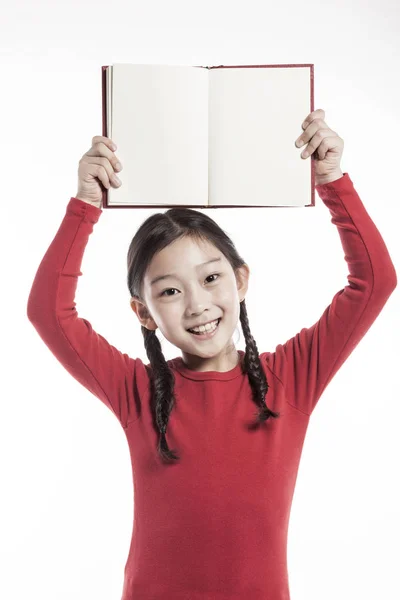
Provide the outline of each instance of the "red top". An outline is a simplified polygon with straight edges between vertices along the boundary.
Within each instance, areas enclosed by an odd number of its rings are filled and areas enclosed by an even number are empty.
[[[167,362],[175,373],[175,402],[166,431],[169,448],[176,449],[181,460],[175,464],[163,464],[157,452],[159,433],[154,426],[149,405],[149,365],[122,353],[93,329],[89,321],[78,316],[74,300],[84,251],[93,228],[103,211],[76,198],[71,198],[60,226],[37,271],[29,297],[28,317],[45,344],[68,372],[111,410],[120,422],[129,444],[134,486],[134,518],[132,539],[124,573],[123,600],[290,600],[287,561],[287,534],[291,506],[301,454],[310,415],[326,387],[377,318],[397,284],[396,273],[384,241],[361,201],[347,172],[342,178],[315,188],[329,210],[340,237],[349,271],[347,286],[337,292],[319,320],[270,352],[261,352],[260,357],[270,387],[265,400],[271,409],[280,411],[281,416],[253,429],[256,409],[247,376],[242,374],[240,364],[228,372],[196,372],[186,368],[180,356]]]

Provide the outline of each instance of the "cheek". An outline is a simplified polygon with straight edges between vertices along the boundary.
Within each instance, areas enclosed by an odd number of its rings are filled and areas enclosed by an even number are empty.
[[[158,312],[159,321],[158,321],[160,329],[165,330],[169,332],[173,335],[174,331],[176,331],[177,323],[182,323],[182,314],[183,308],[180,303],[175,302],[169,306]]]
[[[237,288],[232,285],[229,285],[219,289],[215,298],[221,306],[227,310],[233,311],[238,303],[238,297]]]

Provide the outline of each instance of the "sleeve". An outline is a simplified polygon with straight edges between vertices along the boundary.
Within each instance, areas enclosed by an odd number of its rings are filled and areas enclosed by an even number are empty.
[[[279,344],[270,356],[271,368],[283,385],[287,402],[306,415],[311,415],[320,397],[331,380],[362,339],[377,318],[397,284],[397,276],[386,246],[377,228],[368,214],[359,197],[348,174],[344,173],[343,177],[330,183],[316,186],[317,192],[330,211],[332,217],[331,222],[337,227],[344,251],[344,257],[348,267],[348,285],[336,293],[318,321],[309,328],[305,328],[283,344]]]
[[[72,197],[67,205],[66,213],[58,230],[39,266],[28,299],[27,316],[39,335],[55,357],[68,372],[89,391],[111,410],[124,428],[140,416],[140,399],[147,389],[148,381],[146,368],[140,359],[132,359],[108,343],[106,339],[94,330],[88,320],[79,317],[74,302],[78,279],[82,274],[80,270],[85,248],[94,225],[100,217],[102,210],[79,199]]]

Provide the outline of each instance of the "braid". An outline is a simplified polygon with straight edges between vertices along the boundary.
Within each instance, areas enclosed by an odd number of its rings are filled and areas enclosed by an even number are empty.
[[[170,414],[174,404],[174,375],[172,371],[168,366],[163,353],[160,342],[156,334],[155,330],[149,330],[145,327],[141,326],[146,352],[151,365],[151,375],[150,379],[151,387],[151,401],[157,425],[160,432],[160,437],[158,450],[163,459],[168,462],[176,460],[179,458],[174,452],[169,449],[166,439],[166,430]]]
[[[158,451],[165,461],[172,462],[179,459],[175,452],[169,449],[166,438],[166,431],[169,417],[175,402],[174,391],[175,378],[165,359],[160,342],[155,331],[142,326],[141,328],[144,339],[145,349],[151,365],[151,375],[150,379],[151,389],[151,403],[157,426],[160,432]],[[256,343],[250,330],[245,300],[240,303],[240,319],[246,343],[246,349],[244,359],[244,370],[248,376],[253,393],[253,399],[260,409],[255,415],[259,422],[264,422],[270,417],[278,418],[280,414],[269,409],[266,404],[265,397],[269,387],[260,360]]]
[[[244,369],[248,376],[249,382],[252,388],[253,394],[253,399],[260,409],[255,415],[257,418],[258,422],[264,422],[271,416],[275,418],[280,416],[280,412],[275,412],[268,408],[265,401],[265,397],[268,391],[269,386],[267,382],[266,376],[261,364],[256,343],[251,333],[249,324],[245,299],[240,302],[240,320],[245,339],[246,345],[244,360]]]

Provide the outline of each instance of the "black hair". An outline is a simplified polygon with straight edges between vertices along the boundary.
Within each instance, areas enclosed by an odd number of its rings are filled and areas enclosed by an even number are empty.
[[[155,254],[176,240],[187,237],[197,240],[207,240],[220,250],[229,262],[236,275],[237,270],[245,264],[228,235],[224,232],[214,220],[202,212],[184,207],[174,207],[163,213],[153,214],[141,224],[130,244],[127,257],[127,283],[131,297],[144,302],[142,295],[142,288],[145,272]],[[166,439],[166,430],[170,414],[174,405],[174,375],[163,354],[161,344],[155,331],[141,325],[146,352],[150,362],[151,407],[155,421],[160,432],[158,451],[164,461],[171,462],[180,460],[175,451],[169,449]],[[240,320],[246,344],[242,367],[242,371],[247,374],[253,395],[253,400],[260,409],[255,413],[259,424],[271,417],[278,418],[281,413],[273,411],[267,407],[265,399],[269,386],[261,363],[257,346],[250,329],[245,300],[240,301]]]

